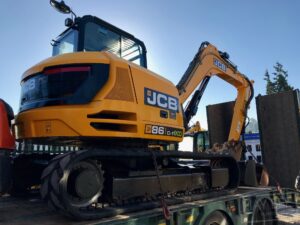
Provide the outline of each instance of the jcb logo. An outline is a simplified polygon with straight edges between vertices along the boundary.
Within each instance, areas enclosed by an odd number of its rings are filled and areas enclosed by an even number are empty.
[[[172,96],[156,91],[146,88],[145,87],[144,92],[145,92],[144,99],[145,104],[154,106],[172,111],[174,111],[178,112],[179,107],[178,100],[178,99]]]
[[[225,64],[221,63],[218,59],[214,58],[214,65],[216,66],[225,72],[226,72],[226,68],[227,69]]]

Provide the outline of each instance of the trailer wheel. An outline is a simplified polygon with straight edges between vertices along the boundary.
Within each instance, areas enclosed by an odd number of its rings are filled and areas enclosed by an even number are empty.
[[[266,199],[262,199],[257,203],[255,209],[254,207],[253,213],[252,224],[255,225],[272,225],[276,224],[275,219],[274,213],[270,201]]]
[[[214,211],[216,212],[211,213],[206,219],[204,223],[204,225],[229,225],[228,221],[226,217],[223,213],[219,211]]]

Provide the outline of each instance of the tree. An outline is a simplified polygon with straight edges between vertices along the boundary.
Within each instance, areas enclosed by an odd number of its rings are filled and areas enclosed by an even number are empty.
[[[278,62],[277,62],[275,66],[274,65],[275,72],[273,72],[276,89],[277,93],[280,92],[287,91],[295,89],[294,88],[288,84],[287,77],[288,77],[288,73],[287,71],[283,69],[283,65]]]
[[[288,84],[287,77],[288,77],[288,73],[287,71],[283,69],[283,65],[278,62],[276,62],[276,64],[274,67],[275,72],[272,73],[273,77],[272,81],[271,79],[268,71],[267,69],[264,76],[264,80],[268,81],[267,82],[266,87],[266,94],[270,94],[277,93],[285,91],[293,90],[294,88]]]
[[[267,69],[264,76],[266,77],[263,79],[267,81],[266,88],[266,94],[269,94],[267,95],[271,94],[276,93],[276,91],[275,82],[272,82],[270,78],[270,76],[268,70]]]

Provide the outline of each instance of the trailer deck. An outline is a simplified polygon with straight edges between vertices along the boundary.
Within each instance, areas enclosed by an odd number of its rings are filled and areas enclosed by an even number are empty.
[[[278,214],[279,225],[300,225],[300,208],[295,208],[288,206],[282,205],[278,205],[277,216]]]
[[[263,198],[269,198],[273,189],[269,188],[256,188],[240,187],[235,193],[213,198],[204,199],[171,206],[169,208],[171,215],[170,222],[166,222],[162,213],[162,209],[158,208],[125,214],[99,220],[87,221],[74,221],[49,210],[47,206],[40,200],[39,195],[34,195],[24,198],[16,198],[8,196],[4,196],[0,197],[0,224],[7,225],[27,225],[41,224],[50,225],[54,224],[75,225],[81,225],[134,224],[157,224],[161,225],[166,224],[201,224],[202,219],[215,210],[226,211],[235,225],[249,224],[252,214],[252,209],[256,199]],[[300,224],[300,212],[295,209],[297,214],[293,210],[294,216],[287,216],[287,207],[282,206],[278,205],[279,218],[284,222],[281,224]]]

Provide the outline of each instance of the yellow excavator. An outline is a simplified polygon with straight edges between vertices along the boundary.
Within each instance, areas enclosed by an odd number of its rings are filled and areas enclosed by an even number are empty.
[[[228,141],[239,141],[246,117],[246,113],[253,94],[252,83],[247,77],[238,71],[236,66],[229,60],[229,55],[207,42],[202,43],[197,53],[183,76],[177,85],[147,69],[146,48],[143,42],[126,32],[96,17],[90,16],[77,17],[65,3],[51,0],[51,4],[61,12],[73,14],[73,18],[66,19],[65,23],[68,28],[53,41],[53,56],[33,66],[23,74],[21,82],[21,95],[19,111],[12,126],[18,145],[13,155],[13,166],[12,193],[27,191],[34,186],[39,185],[42,198],[47,202],[50,207],[72,217],[83,219],[92,219],[121,213],[110,209],[112,205],[131,205],[133,209],[132,202],[139,202],[135,209],[153,207],[157,198],[192,195],[211,196],[234,191],[239,184],[239,170],[237,162],[232,155],[222,152],[204,153],[173,151],[163,151],[155,146],[165,147],[182,141],[185,131],[189,129],[189,122],[196,113],[199,102],[210,77],[216,76],[233,85],[238,91]],[[190,159],[189,164],[182,164],[178,159]],[[1,122],[9,124],[11,117],[8,117]],[[184,111],[182,107],[192,95]],[[3,104],[3,112],[8,108]],[[3,151],[13,148],[3,147]],[[5,127],[4,133],[10,133]]]

